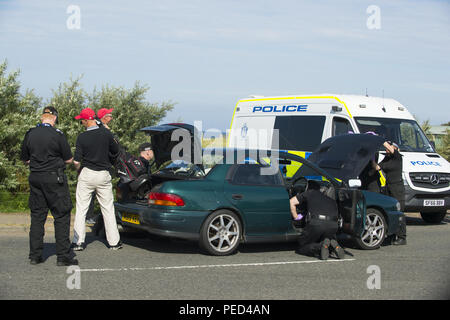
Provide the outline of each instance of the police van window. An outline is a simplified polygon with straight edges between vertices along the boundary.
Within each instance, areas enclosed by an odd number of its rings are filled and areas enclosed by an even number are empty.
[[[262,166],[257,164],[242,164],[237,166],[238,167],[233,176],[232,181],[233,184],[248,185],[279,185],[283,185],[283,181],[281,177],[279,171],[271,175],[261,174],[261,170]]]
[[[421,129],[417,122],[413,120],[400,119],[380,118],[359,117],[355,118],[360,132],[363,133],[370,131],[375,133],[381,136],[387,140],[392,141],[398,144],[401,151],[408,152],[434,152],[434,150],[426,136]],[[385,149],[381,147],[381,151]]]
[[[313,151],[321,143],[325,121],[325,116],[277,116],[275,120],[274,129],[279,129],[279,144],[278,149],[284,150]],[[276,149],[276,143],[272,140],[272,147]]]
[[[333,119],[332,130],[332,136],[338,136],[336,135],[346,134],[350,131],[354,132],[351,126],[351,125],[347,119],[338,117],[334,117]]]

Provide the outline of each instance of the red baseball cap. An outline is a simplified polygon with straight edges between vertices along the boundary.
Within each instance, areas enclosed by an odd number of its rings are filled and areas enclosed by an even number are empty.
[[[78,120],[81,119],[90,120],[94,120],[95,116],[95,111],[90,108],[84,108],[79,115],[74,118]]]
[[[102,109],[98,110],[97,115],[99,119],[103,118],[106,114],[110,114],[114,109],[113,108],[109,109],[105,108],[100,108]]]

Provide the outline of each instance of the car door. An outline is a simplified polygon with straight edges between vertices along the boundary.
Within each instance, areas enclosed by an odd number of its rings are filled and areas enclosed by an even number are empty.
[[[347,187],[347,184],[340,182],[324,170],[308,160],[302,159],[297,156],[286,153],[285,157],[291,160],[301,162],[303,163],[302,167],[297,171],[291,181],[291,187],[295,187],[296,182],[304,178],[317,180],[327,187],[326,195],[336,200],[338,206],[339,214],[341,218],[341,222],[340,231],[355,236],[361,236],[364,230],[365,225],[366,205],[365,198],[363,192],[357,189]]]
[[[277,235],[284,236],[290,226],[291,216],[290,217],[289,195],[280,172],[272,175],[265,175],[261,173],[262,166],[258,164],[236,164],[231,167],[224,187],[225,195],[229,202],[241,212],[245,223],[246,236],[273,236]]]
[[[342,219],[342,223],[340,227],[340,231],[353,236],[360,237],[364,230],[365,225],[366,207],[365,199],[363,193],[359,190],[351,188],[346,188],[342,187],[337,190],[336,194],[339,213]]]

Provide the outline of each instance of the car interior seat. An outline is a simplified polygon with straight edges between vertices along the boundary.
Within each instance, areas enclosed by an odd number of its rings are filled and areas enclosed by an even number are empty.
[[[320,191],[321,186],[319,182],[315,180],[308,180],[306,185],[305,192],[309,190],[315,190]]]

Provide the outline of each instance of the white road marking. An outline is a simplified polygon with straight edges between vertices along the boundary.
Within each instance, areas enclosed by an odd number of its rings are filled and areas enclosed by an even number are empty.
[[[254,263],[228,264],[206,265],[177,266],[155,267],[144,267],[110,268],[104,268],[82,269],[78,270],[81,272],[91,272],[128,271],[145,271],[162,270],[185,269],[215,268],[222,267],[237,267],[260,266],[287,265],[290,264],[306,264],[319,263],[340,262],[353,261],[356,259],[343,259],[339,260],[308,260],[276,262]]]

